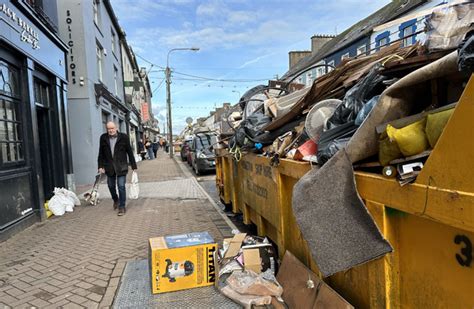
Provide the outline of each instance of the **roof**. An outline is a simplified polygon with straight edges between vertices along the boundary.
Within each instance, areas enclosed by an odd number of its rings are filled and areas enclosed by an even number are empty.
[[[322,48],[316,53],[302,59],[290,70],[285,73],[280,79],[283,80],[296,76],[309,67],[341,49],[350,45],[357,40],[370,34],[376,26],[394,19],[416,7],[428,1],[429,0],[391,0],[393,1],[371,15],[355,24],[322,46]]]

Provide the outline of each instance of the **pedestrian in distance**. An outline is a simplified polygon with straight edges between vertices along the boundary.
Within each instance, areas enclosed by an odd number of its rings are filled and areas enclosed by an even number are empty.
[[[141,157],[142,160],[145,160],[146,152],[145,145],[144,147],[143,141],[141,138],[138,143],[138,153]]]
[[[152,143],[152,147],[153,153],[155,158],[157,158],[157,153],[159,148],[159,144],[157,139],[154,139],[156,140]]]
[[[129,138],[126,134],[118,132],[116,124],[113,122],[109,122],[106,124],[107,132],[101,135],[99,144],[98,165],[98,172],[107,175],[107,184],[113,200],[113,208],[115,211],[118,207],[118,216],[124,215],[126,211],[126,190],[125,186],[126,180],[126,176],[128,172],[128,162],[130,162],[133,171],[137,171],[137,166],[130,143]],[[118,196],[117,193],[117,186],[118,188]]]
[[[145,146],[148,156],[149,160],[153,160],[154,159],[153,148],[151,141],[147,138],[145,140]]]

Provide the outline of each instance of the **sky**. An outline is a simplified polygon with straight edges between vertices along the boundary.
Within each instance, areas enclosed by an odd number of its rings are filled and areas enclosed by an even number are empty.
[[[172,70],[171,98],[172,106],[173,133],[178,134],[185,126],[186,117],[196,118],[208,116],[211,111],[225,102],[236,103],[242,94],[256,85],[267,84],[269,80],[283,75],[288,69],[288,52],[296,50],[311,50],[311,37],[315,34],[335,34],[340,33],[355,23],[387,4],[390,0],[252,0],[111,0],[115,12],[141,67],[145,67],[149,73],[153,93],[152,102],[152,110],[159,122],[162,133],[166,120],[166,86],[164,81],[168,50],[175,48],[185,48],[198,47],[200,51],[172,51],[169,57],[169,65]]]

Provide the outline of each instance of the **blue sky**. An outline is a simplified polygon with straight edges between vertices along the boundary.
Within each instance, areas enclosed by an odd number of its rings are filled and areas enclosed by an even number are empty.
[[[165,83],[159,86],[164,77],[164,72],[157,66],[166,67],[166,55],[170,49],[184,47],[200,47],[199,52],[177,51],[170,54],[170,66],[174,71],[171,88],[173,110],[173,130],[175,134],[183,129],[187,117],[197,118],[209,115],[210,111],[226,102],[237,103],[240,94],[252,87],[284,74],[288,68],[288,51],[293,50],[310,50],[310,37],[315,34],[331,34],[340,33],[351,25],[387,4],[390,0],[316,0],[310,1],[253,0],[112,0],[112,5],[129,42],[136,54],[157,65],[150,70],[151,89],[155,90],[152,101],[154,115],[160,122],[162,130],[166,115],[165,92]],[[233,81],[207,81],[177,73],[222,80]],[[139,58],[139,65],[150,68],[150,64]]]

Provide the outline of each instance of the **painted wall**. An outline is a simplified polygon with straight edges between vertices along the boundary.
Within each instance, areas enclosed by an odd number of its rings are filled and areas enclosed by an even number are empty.
[[[123,104],[124,100],[121,53],[117,28],[114,29],[111,19],[102,1],[99,2],[99,23],[95,25],[92,1],[88,0],[69,0],[67,1],[58,1],[59,31],[60,36],[70,47],[70,53],[68,57],[68,76],[69,84],[68,88],[69,116],[73,162],[76,184],[88,184],[92,183],[97,172],[97,159],[100,135],[105,132],[102,117],[103,112],[109,114],[108,121],[115,121],[122,124],[118,131],[126,132],[126,114],[102,98],[97,102],[95,95],[94,84],[99,83],[96,55],[96,48],[98,43],[104,50],[102,65],[102,84]],[[112,30],[116,34],[115,41],[115,52],[112,51]],[[117,68],[117,92],[115,91],[114,68]]]

